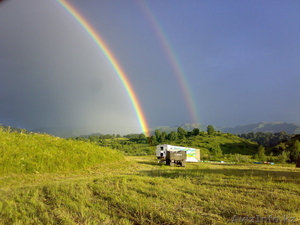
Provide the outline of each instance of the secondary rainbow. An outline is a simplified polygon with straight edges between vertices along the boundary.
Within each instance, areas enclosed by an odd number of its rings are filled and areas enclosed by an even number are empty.
[[[80,24],[93,40],[102,51],[114,69],[122,83],[124,87],[127,92],[132,103],[142,131],[149,137],[149,128],[144,114],[141,106],[138,100],[138,98],[126,74],[118,62],[116,58],[105,43],[99,34],[88,22],[75,8],[75,7],[65,0],[55,0]]]
[[[159,22],[157,20],[154,14],[150,8],[144,0],[137,0],[137,2],[140,6],[155,33],[159,40],[165,52],[170,63],[179,83],[181,89],[188,108],[190,116],[192,119],[193,123],[200,123],[197,111],[195,102],[187,81],[185,77],[182,69],[179,62],[178,57],[177,58],[175,52],[167,38],[167,36]]]

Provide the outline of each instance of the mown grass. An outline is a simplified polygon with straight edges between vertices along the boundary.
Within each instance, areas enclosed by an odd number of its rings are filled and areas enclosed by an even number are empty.
[[[232,222],[233,218],[259,215],[263,217],[271,216],[280,218],[295,217],[300,224],[300,213],[300,187],[300,170],[294,167],[282,165],[254,165],[250,164],[238,165],[231,165],[196,163],[188,164],[186,168],[180,167],[171,167],[164,165],[159,165],[153,157],[127,157],[126,161],[100,165],[87,171],[61,175],[49,174],[27,174],[6,176],[0,184],[0,224],[7,224],[243,224],[239,222]],[[14,180],[24,180],[28,176],[28,182],[24,181],[22,185],[11,185]],[[242,223],[246,224],[258,224],[256,223]],[[266,222],[261,224],[271,224]]]

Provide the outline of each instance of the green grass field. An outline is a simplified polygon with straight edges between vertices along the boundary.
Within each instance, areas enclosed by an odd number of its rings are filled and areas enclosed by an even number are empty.
[[[0,128],[0,139],[1,143],[0,148],[0,175],[3,175],[11,173],[49,173],[67,171],[73,171],[86,169],[97,164],[118,161],[123,159],[125,157],[120,152],[107,148],[97,146],[91,143],[82,142],[80,141],[68,140],[44,134],[31,133],[25,132],[11,132]]]
[[[299,225],[300,211],[300,175],[300,169],[291,166],[281,165],[258,165],[246,164],[240,165],[193,163],[187,164],[187,167],[172,167],[157,164],[153,156],[127,157],[125,161],[105,164],[91,168],[87,171],[71,173],[23,174],[12,174],[1,177],[0,212],[0,224],[7,224],[257,224],[260,215],[263,224],[280,220],[296,221]],[[257,221],[252,223],[245,223],[251,221],[251,217],[255,217]],[[287,224],[282,222],[275,224]]]
[[[154,156],[130,156],[124,157],[121,152],[89,143],[62,139],[43,134],[30,134],[0,131],[0,224],[133,224],[162,224],[167,225],[176,224],[180,225],[199,224],[300,224],[300,169],[290,164],[277,164],[273,165],[255,164],[230,164],[190,163],[185,167],[172,167],[158,163]]]

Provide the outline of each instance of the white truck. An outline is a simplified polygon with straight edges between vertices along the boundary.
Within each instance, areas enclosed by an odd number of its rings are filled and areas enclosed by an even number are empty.
[[[176,146],[166,144],[156,145],[156,154],[157,158],[161,161],[165,161],[166,159],[167,151],[186,151],[186,157],[187,155],[186,162],[196,162],[200,161],[200,149],[192,148],[188,147]]]

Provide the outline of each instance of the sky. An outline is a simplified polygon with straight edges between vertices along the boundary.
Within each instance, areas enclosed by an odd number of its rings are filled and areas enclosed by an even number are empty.
[[[147,122],[147,127],[170,126],[186,123],[209,124],[220,127],[232,127],[261,122],[275,122],[300,123],[300,2],[292,0],[267,0],[263,1],[249,0],[114,0],[67,0],[89,24],[102,39],[117,61],[128,79]],[[88,127],[92,132],[113,133],[138,133],[143,131],[140,119],[127,89],[107,57],[80,23],[56,0],[6,0],[0,4],[0,124],[29,129],[41,127]]]

